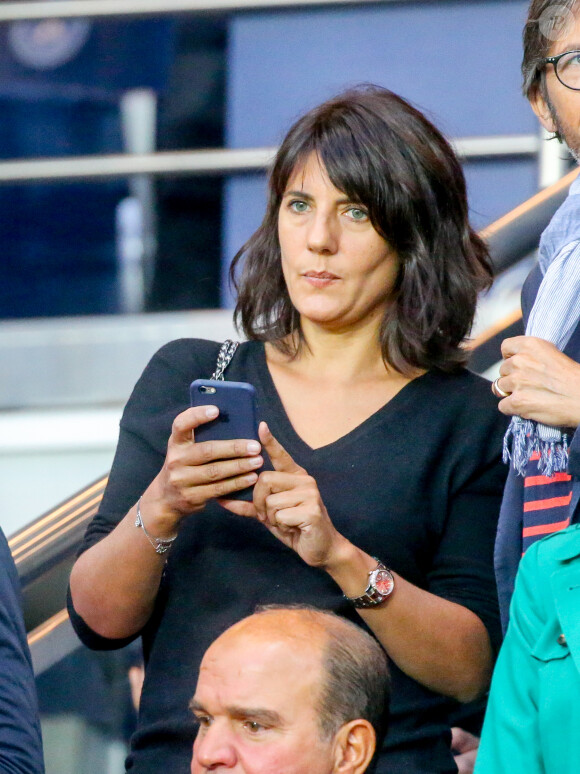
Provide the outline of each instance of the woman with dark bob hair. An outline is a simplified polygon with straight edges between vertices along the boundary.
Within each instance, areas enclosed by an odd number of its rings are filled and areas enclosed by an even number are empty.
[[[504,476],[500,455],[505,424],[485,381],[462,368],[467,356],[462,344],[469,332],[479,291],[491,282],[486,248],[468,224],[464,175],[449,145],[429,121],[405,101],[385,89],[368,86],[345,92],[299,118],[281,145],[271,173],[269,199],[263,224],[235,258],[239,276],[236,316],[247,338],[234,353],[218,343],[192,339],[172,342],[157,352],[137,384],[123,414],[119,443],[107,489],[71,575],[69,607],[74,626],[89,647],[110,649],[142,636],[146,668],[139,720],[127,766],[133,774],[187,773],[196,726],[187,711],[203,652],[222,631],[261,604],[303,603],[334,611],[371,630],[392,660],[391,730],[377,760],[377,772],[414,774],[457,771],[450,751],[448,712],[486,691],[499,634],[491,555]],[[228,380],[252,383],[256,391],[260,443],[247,439],[195,442],[197,428],[217,417],[215,406],[188,407],[189,382],[212,375],[218,358]],[[234,760],[226,741],[206,734],[195,750],[191,771],[257,771],[248,760]],[[274,744],[285,729],[240,720],[247,744]],[[250,501],[229,496],[253,485]]]
[[[279,210],[291,175],[311,154],[320,159],[332,184],[352,201],[364,204],[370,223],[398,257],[399,269],[392,289],[390,303],[385,305],[380,337],[383,360],[404,375],[419,369],[437,368],[449,372],[467,361],[467,352],[461,346],[472,325],[477,294],[492,282],[486,247],[469,225],[464,177],[460,165],[446,140],[425,117],[396,95],[385,90],[368,88],[350,92],[313,110],[292,127],[279,150],[271,173],[267,210],[261,227],[237,254],[231,267],[234,280],[236,265],[244,258],[244,271],[238,289],[236,315],[247,338],[271,342],[280,349],[295,349],[294,334],[302,341],[299,312],[293,304],[283,274],[278,233]]]

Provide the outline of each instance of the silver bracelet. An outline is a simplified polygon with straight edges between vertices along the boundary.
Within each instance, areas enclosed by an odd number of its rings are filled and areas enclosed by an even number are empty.
[[[137,503],[137,513],[135,523],[135,527],[142,529],[146,537],[156,552],[156,553],[161,555],[167,552],[176,539],[177,535],[170,538],[157,538],[150,535],[147,531],[143,522],[140,509],[141,497],[140,497]]]

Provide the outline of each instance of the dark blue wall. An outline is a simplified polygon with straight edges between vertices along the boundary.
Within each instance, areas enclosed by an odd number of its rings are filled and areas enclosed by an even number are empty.
[[[385,85],[415,103],[450,137],[537,132],[536,119],[520,92],[521,33],[528,5],[527,0],[481,0],[473,2],[389,3],[377,6],[260,13],[236,16],[230,20],[226,138],[229,147],[252,147],[278,144],[294,117],[349,85],[364,81]],[[534,193],[537,188],[537,169],[534,160],[468,162],[465,166],[474,225],[480,228]],[[263,213],[265,181],[263,175],[241,176],[231,178],[226,186],[223,251],[225,268],[239,247],[259,224]]]

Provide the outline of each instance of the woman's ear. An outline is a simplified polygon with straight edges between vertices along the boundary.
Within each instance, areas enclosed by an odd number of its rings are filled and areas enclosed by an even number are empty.
[[[334,744],[334,763],[333,774],[363,774],[368,767],[374,754],[376,746],[376,735],[373,727],[367,720],[357,719],[344,724],[339,730],[335,737]]]
[[[553,117],[552,109],[545,98],[542,93],[542,89],[536,88],[534,92],[528,97],[533,110],[543,127],[550,133],[557,133],[557,127]]]

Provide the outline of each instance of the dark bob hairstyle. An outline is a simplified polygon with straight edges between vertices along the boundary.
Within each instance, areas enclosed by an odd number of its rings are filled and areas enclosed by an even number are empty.
[[[249,339],[268,341],[290,353],[285,336],[300,332],[299,315],[291,303],[283,277],[278,236],[278,210],[290,176],[314,152],[322,162],[333,185],[352,201],[367,207],[374,228],[397,254],[400,263],[392,298],[381,325],[380,337],[384,361],[403,374],[411,373],[415,368],[451,371],[465,363],[468,354],[461,346],[472,325],[478,292],[491,284],[491,271],[487,249],[469,225],[465,182],[462,169],[451,147],[438,130],[411,104],[386,89],[368,85],[348,90],[307,113],[291,127],[276,156],[269,180],[269,198],[263,224],[235,256],[230,273],[238,294],[234,320]],[[236,270],[243,258],[243,267],[238,280]]]

